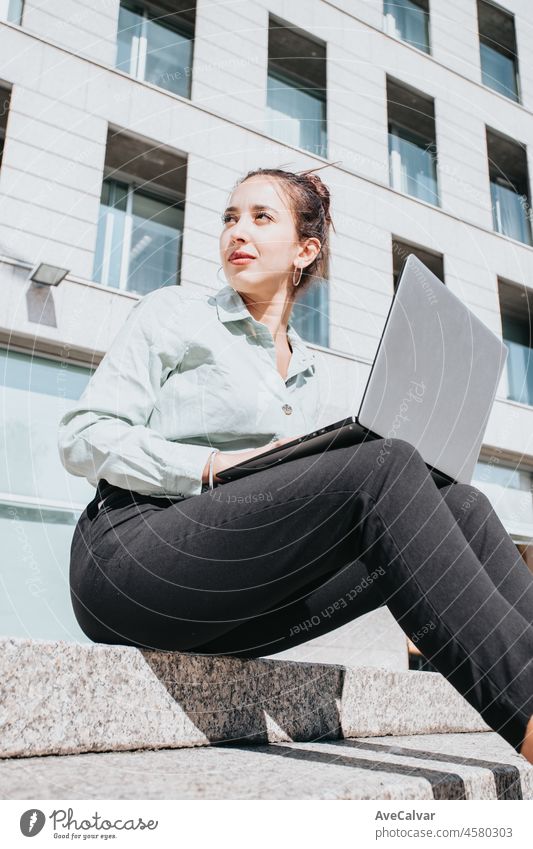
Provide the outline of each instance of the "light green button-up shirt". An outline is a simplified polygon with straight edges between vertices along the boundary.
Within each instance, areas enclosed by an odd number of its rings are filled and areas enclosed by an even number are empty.
[[[287,333],[293,351],[285,381],[276,367],[276,352],[272,334],[265,324],[254,320],[239,293],[227,284],[214,295],[193,294],[179,286],[164,287],[144,296],[134,306],[75,406],[62,417],[59,427],[58,447],[63,465],[72,474],[85,477],[93,485],[103,478],[113,485],[144,494],[185,498],[202,492],[202,473],[212,449],[239,451],[259,447],[286,436],[299,436],[317,427],[319,401],[318,382],[313,354],[289,322]]]

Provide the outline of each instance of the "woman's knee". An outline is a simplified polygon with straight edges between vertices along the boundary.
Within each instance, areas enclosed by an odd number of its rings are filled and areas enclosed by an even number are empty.
[[[428,475],[428,470],[426,464],[417,448],[407,441],[400,438],[395,437],[377,440],[378,445],[377,465],[383,467],[388,463],[392,463],[400,469],[410,467],[408,468],[417,467]]]
[[[456,483],[447,488],[443,495],[445,500],[457,519],[475,514],[478,516],[486,517],[493,509],[491,502],[483,492],[473,485]]]

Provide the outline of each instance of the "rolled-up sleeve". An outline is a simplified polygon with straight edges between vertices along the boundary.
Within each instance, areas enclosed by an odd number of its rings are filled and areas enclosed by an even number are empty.
[[[58,447],[62,464],[73,475],[84,477],[94,486],[101,478],[116,486],[149,495],[188,497],[202,492],[202,472],[213,448],[171,441],[147,425],[157,400],[163,373],[163,361],[154,340],[158,320],[157,309],[158,299],[155,291],[137,302],[89,382],[76,405],[62,417],[59,424]]]

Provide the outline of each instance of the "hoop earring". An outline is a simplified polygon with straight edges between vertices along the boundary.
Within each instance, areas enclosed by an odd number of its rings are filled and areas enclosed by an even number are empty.
[[[300,275],[297,282],[294,281],[294,272],[298,269],[295,267],[292,274],[292,283],[295,287],[299,285],[303,272],[303,267],[300,267]]]

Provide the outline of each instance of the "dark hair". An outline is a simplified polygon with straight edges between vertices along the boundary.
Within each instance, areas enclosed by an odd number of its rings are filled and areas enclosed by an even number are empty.
[[[269,176],[279,180],[287,195],[295,223],[298,240],[304,240],[308,238],[316,238],[320,241],[321,247],[315,259],[303,270],[300,283],[294,294],[308,288],[317,278],[327,280],[329,273],[330,247],[329,242],[329,225],[335,230],[330,214],[330,191],[318,175],[311,173],[312,169],[298,173],[272,168],[260,168],[248,172],[244,177],[237,182],[236,186],[255,176]]]

